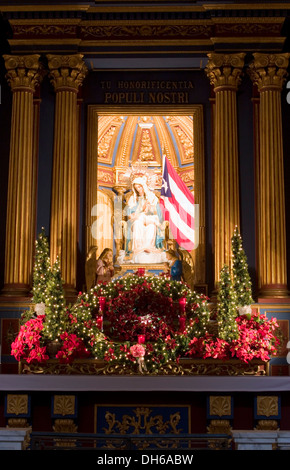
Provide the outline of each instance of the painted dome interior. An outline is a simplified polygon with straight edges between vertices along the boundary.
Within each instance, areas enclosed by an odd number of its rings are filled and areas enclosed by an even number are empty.
[[[114,115],[100,115],[98,121],[98,185],[112,188],[116,181],[116,168],[127,168],[140,162],[161,174],[162,158],[164,153],[179,173],[184,182],[192,189],[194,178],[194,156],[193,117],[184,115],[178,116],[171,115],[167,116],[148,116],[132,115],[128,116]]]

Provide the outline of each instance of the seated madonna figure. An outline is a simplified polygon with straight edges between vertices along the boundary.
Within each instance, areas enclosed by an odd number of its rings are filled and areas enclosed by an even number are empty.
[[[157,263],[162,262],[162,255],[164,255],[163,242],[164,237],[161,229],[161,225],[163,221],[161,210],[159,206],[158,199],[154,192],[149,189],[146,182],[146,177],[137,177],[133,180],[132,189],[133,193],[130,197],[126,209],[127,225],[126,253],[132,253],[132,262],[135,263]]]

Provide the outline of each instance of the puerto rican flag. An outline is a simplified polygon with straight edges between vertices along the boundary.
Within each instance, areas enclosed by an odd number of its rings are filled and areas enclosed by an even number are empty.
[[[193,250],[195,243],[194,218],[195,210],[194,199],[193,195],[182,180],[165,156],[163,158],[163,169],[160,205],[163,214],[164,220],[169,221],[169,226],[172,235],[180,247],[190,252]]]

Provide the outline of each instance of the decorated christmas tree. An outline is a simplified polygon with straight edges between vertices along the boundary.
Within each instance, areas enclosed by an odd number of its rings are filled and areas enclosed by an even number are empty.
[[[51,270],[51,265],[49,255],[49,245],[47,235],[46,237],[44,228],[43,228],[37,239],[35,243],[35,256],[33,272],[33,282],[32,295],[33,293],[32,302],[34,304],[38,304],[45,303],[45,295],[47,283]]]
[[[231,277],[229,267],[225,264],[221,271],[220,276],[220,282],[218,296],[217,310],[218,332],[218,337],[226,341],[231,341],[238,338],[239,334],[237,324],[235,320],[237,316],[237,298],[236,293],[234,289]]]
[[[62,281],[59,257],[57,258],[51,269],[50,275],[48,277],[45,293],[45,313],[46,315],[43,332],[43,336],[44,336],[51,340],[58,339],[67,327],[66,305],[63,285],[64,281]]]
[[[242,307],[249,306],[253,303],[252,294],[252,288],[251,279],[248,271],[247,258],[245,252],[243,248],[242,240],[241,236],[237,227],[235,227],[234,233],[231,240],[232,243],[233,281],[234,288],[237,296],[237,303],[238,307]]]

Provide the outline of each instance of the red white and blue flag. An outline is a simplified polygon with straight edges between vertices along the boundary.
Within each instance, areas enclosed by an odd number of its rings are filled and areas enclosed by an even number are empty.
[[[172,166],[168,160],[164,155],[163,162],[163,169],[160,205],[163,214],[164,220],[168,221],[172,236],[177,242],[180,247],[185,249],[190,252],[195,246],[194,216],[195,212],[194,197],[193,195]]]

